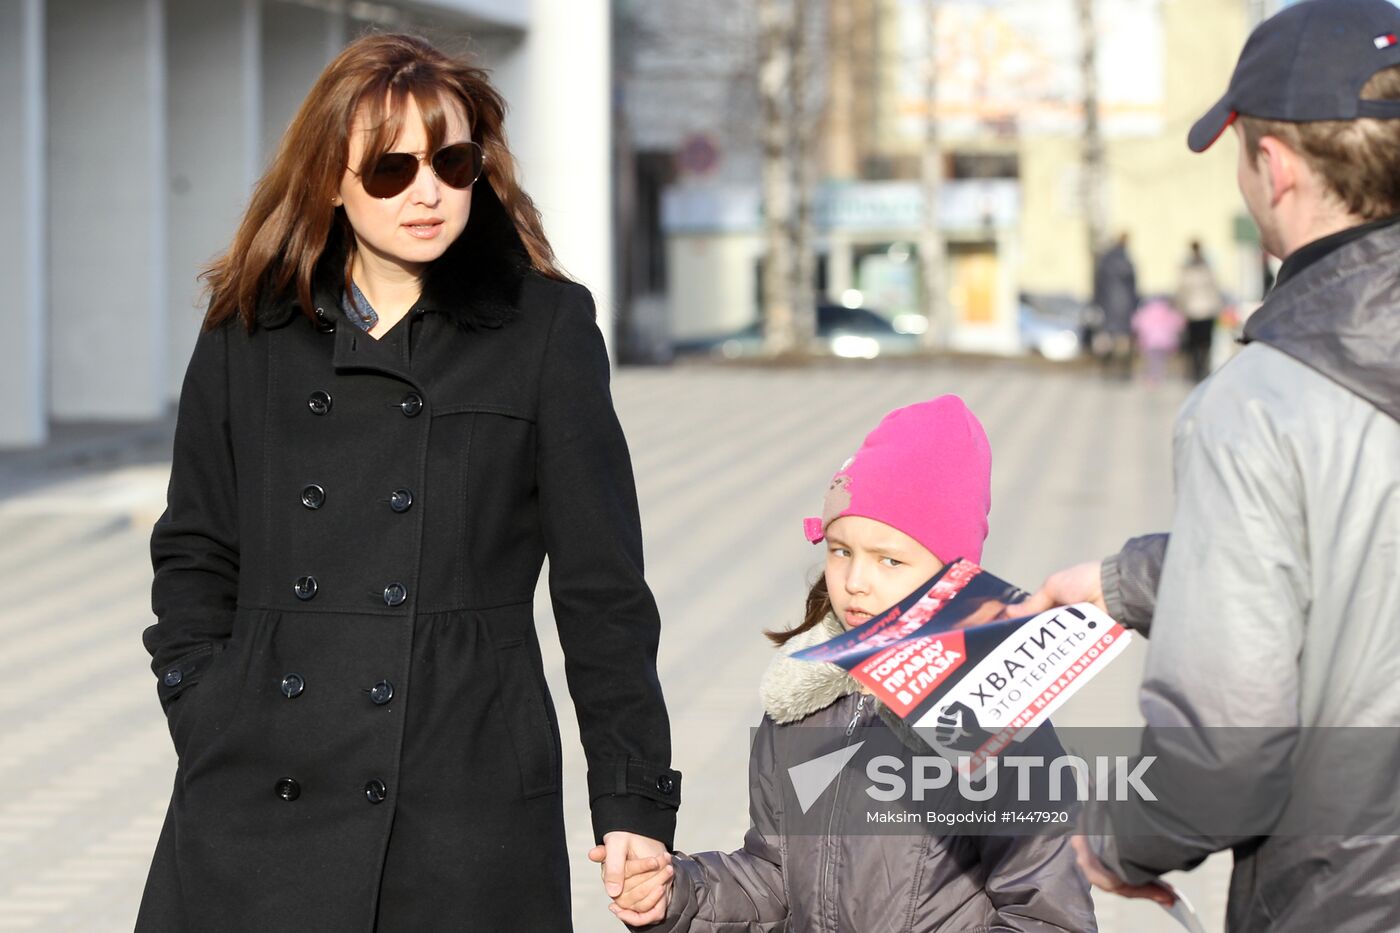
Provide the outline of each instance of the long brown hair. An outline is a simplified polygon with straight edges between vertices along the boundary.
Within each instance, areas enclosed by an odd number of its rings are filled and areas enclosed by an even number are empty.
[[[503,127],[505,103],[483,69],[446,55],[421,38],[403,34],[373,34],[351,42],[321,74],[286,131],[270,168],[256,185],[248,208],[228,250],[202,273],[211,299],[204,325],[207,330],[237,314],[251,330],[260,304],[270,297],[295,298],[308,318],[313,315],[313,281],[322,256],[344,256],[340,278],[348,282],[356,243],[345,212],[331,205],[347,166],[350,129],[359,114],[373,133],[357,172],[364,173],[393,145],[402,127],[405,104],[411,94],[422,115],[431,152],[441,146],[447,130],[442,98],[457,99],[464,106],[473,138],[485,151],[485,168],[477,184],[487,183],[513,226],[533,268],[548,277],[564,279],[544,233],[537,208],[516,182],[515,161],[506,143]]]
[[[813,628],[832,612],[833,608],[829,596],[824,573],[812,585],[807,596],[803,622],[795,628],[781,631],[765,630],[764,635],[777,646],[781,646],[794,637]]]

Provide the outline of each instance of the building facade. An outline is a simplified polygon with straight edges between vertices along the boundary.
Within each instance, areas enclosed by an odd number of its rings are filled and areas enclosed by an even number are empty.
[[[946,343],[963,351],[1016,352],[1016,317],[1022,292],[1088,298],[1092,269],[1082,184],[1082,42],[1074,0],[825,0],[822,82],[821,177],[817,198],[819,287],[826,302],[863,302],[896,323],[923,308],[917,256],[921,231],[920,162],[928,113],[927,68],[936,68],[936,117],[944,175],[938,213],[945,242]],[[1261,0],[1097,0],[1095,7],[1099,109],[1105,142],[1106,176],[1102,189],[1109,233],[1127,232],[1144,293],[1171,292],[1190,240],[1200,239],[1227,289],[1247,300],[1260,289],[1258,247],[1235,186],[1233,145],[1193,155],[1184,144],[1189,125],[1223,92],[1250,26],[1269,11]],[[684,342],[748,325],[761,314],[756,275],[764,248],[758,202],[758,127],[753,13],[722,5],[707,31],[652,31],[629,93],[631,136],[644,150],[673,153],[675,167],[658,216],[666,243],[666,319],[671,336]],[[663,96],[664,77],[690,68],[677,98]],[[659,20],[676,0],[655,0],[641,16]],[[937,10],[932,55],[927,17]]]

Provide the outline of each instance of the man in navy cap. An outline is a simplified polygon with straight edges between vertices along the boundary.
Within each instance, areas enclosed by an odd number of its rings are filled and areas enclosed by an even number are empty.
[[[1306,0],[1265,21],[1250,36],[1225,94],[1189,131],[1189,146],[1202,152],[1232,127],[1239,144],[1238,183],[1266,250],[1284,260],[1275,287],[1245,326],[1243,351],[1198,387],[1179,414],[1174,439],[1176,506],[1170,534],[1132,539],[1118,555],[1052,574],[1027,609],[1089,599],[1151,637],[1140,705],[1148,726],[1141,751],[1154,757],[1144,780],[1158,799],[1091,803],[1076,848],[1089,879],[1108,891],[1172,901],[1153,881],[1166,871],[1193,867],[1214,851],[1234,851],[1227,927],[1232,931],[1363,933],[1400,929],[1400,490],[1400,11],[1386,0]]]

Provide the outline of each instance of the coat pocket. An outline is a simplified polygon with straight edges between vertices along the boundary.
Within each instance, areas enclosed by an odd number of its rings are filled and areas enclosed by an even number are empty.
[[[220,643],[197,659],[200,672],[198,679],[182,684],[183,689],[166,699],[167,722],[177,757],[183,762],[186,758],[190,740],[195,734],[208,704],[211,691],[216,687],[217,675],[223,666],[220,662],[227,647],[225,643]],[[193,666],[187,661],[186,668]]]
[[[496,653],[506,725],[514,748],[521,778],[522,794],[526,798],[558,793],[560,788],[560,741],[533,641],[525,638],[510,638],[496,643]]]

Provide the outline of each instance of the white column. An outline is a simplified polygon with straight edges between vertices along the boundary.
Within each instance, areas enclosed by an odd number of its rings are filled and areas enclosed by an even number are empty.
[[[6,336],[0,347],[0,447],[42,445],[47,435],[46,267],[46,229],[44,153],[44,0],[24,0],[0,5],[0,125],[14,130],[4,134],[10,142],[0,148],[0,178],[10,179],[8,205],[0,214],[0,309],[0,323]]]
[[[160,416],[167,407],[167,308],[165,58],[162,0],[47,0],[47,24],[49,284],[52,413],[57,418],[142,419]]]
[[[341,46],[331,44],[344,36],[345,22],[343,13],[330,12],[280,0],[265,0],[262,6],[261,42],[262,92],[262,147],[265,158],[270,160],[287,128],[317,78]]]
[[[166,0],[169,53],[168,113],[170,166],[168,291],[170,295],[168,395],[176,397],[204,313],[203,284],[196,278],[206,265],[229,246],[261,166],[261,116],[260,9],[259,0]]]
[[[510,58],[500,63],[496,75],[512,111],[507,128],[522,169],[522,184],[542,212],[547,235],[566,273],[591,289],[598,303],[598,324],[612,345],[613,299],[610,18],[608,0],[531,0],[527,36]]]

